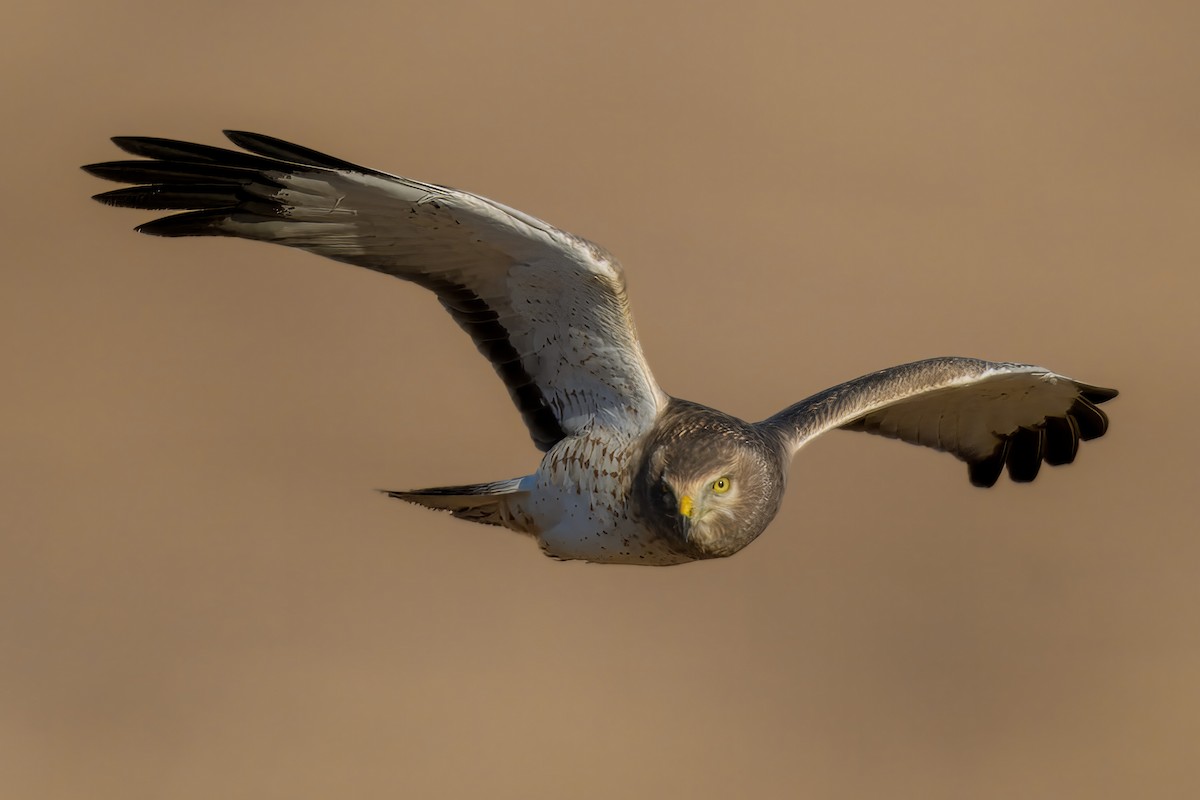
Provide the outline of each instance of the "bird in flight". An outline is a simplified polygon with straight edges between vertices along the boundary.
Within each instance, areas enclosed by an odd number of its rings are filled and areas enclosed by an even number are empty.
[[[115,145],[138,158],[85,166],[93,176],[132,185],[95,196],[113,206],[181,211],[144,224],[136,230],[158,236],[228,236],[286,245],[409,281],[433,292],[502,379],[543,458],[535,473],[522,477],[482,484],[387,492],[392,497],[531,535],[549,557],[611,563],[670,565],[733,555],[759,536],[779,511],[790,460],[810,439],[833,429],[861,431],[945,451],[965,462],[971,484],[990,488],[1006,469],[1014,482],[1034,481],[1042,464],[1063,465],[1075,460],[1080,442],[1104,435],[1109,421],[1098,405],[1118,395],[1116,390],[1085,384],[1039,366],[956,357],[935,358],[884,369],[827,389],[754,423],[664,393],[650,371],[635,331],[621,266],[604,248],[514,209],[468,192],[380,172],[265,135],[227,130],[226,136],[245,152],[161,138],[114,137]]]

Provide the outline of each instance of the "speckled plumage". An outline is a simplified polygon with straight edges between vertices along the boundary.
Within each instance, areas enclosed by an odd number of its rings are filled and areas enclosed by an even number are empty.
[[[621,266],[602,248],[520,212],[470,193],[382,173],[264,135],[226,132],[245,152],[150,137],[117,137],[115,144],[143,160],[110,162],[84,167],[98,177],[136,185],[96,196],[110,205],[183,211],[143,225],[138,230],[161,236],[226,235],[287,245],[407,280],[432,291],[501,377],[544,459],[532,475],[491,483],[394,492],[389,495],[480,523],[501,526],[536,537],[544,552],[554,558],[663,566],[734,554],[759,536],[780,509],[789,461],[809,439],[833,428],[868,432],[949,452],[967,463],[972,484],[991,487],[1006,467],[1015,482],[1033,481],[1043,461],[1054,466],[1074,461],[1080,441],[1103,435],[1108,419],[1096,406],[1117,394],[1034,366],[949,357],[925,360],[876,372],[826,390],[755,424],[667,395],[658,387],[644,358],[631,317]]]

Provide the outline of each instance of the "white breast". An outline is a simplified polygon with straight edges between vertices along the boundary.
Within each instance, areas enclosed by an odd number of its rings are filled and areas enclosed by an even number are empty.
[[[605,436],[603,431],[591,430],[583,435],[564,439],[547,453],[536,475],[536,483],[530,498],[530,512],[536,523],[540,545],[547,555],[563,560],[579,559],[593,562],[662,565],[683,563],[692,560],[670,551],[662,541],[629,516],[629,498],[635,451],[633,444],[620,438]]]

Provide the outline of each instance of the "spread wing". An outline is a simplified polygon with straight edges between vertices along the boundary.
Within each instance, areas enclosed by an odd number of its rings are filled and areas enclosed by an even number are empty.
[[[375,171],[267,136],[227,131],[226,136],[249,153],[158,138],[120,137],[112,139],[123,151],[152,160],[117,161],[83,167],[95,176],[138,186],[97,194],[96,199],[116,206],[187,211],[143,224],[138,231],[161,236],[231,236],[286,245],[407,280],[433,291],[503,379],[537,446],[544,450],[597,420],[613,429],[639,430],[651,425],[665,399],[646,363],[633,325],[620,265],[601,248],[532,217],[473,194]]]
[[[1104,435],[1109,421],[1098,405],[1116,396],[1118,391],[1082,383],[1037,366],[948,357],[915,362],[879,371],[836,386],[791,406],[761,424],[775,432],[792,453],[811,438],[834,428],[867,432],[948,452],[966,462],[971,483],[985,488],[994,485],[1006,465],[1013,481],[1033,481],[1043,461],[1053,466],[1073,462],[1080,442]]]

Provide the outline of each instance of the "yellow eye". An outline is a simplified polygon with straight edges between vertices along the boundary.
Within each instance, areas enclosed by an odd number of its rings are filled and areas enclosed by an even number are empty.
[[[724,476],[717,479],[712,485],[712,490],[717,494],[725,494],[731,487],[731,480],[728,476]]]

